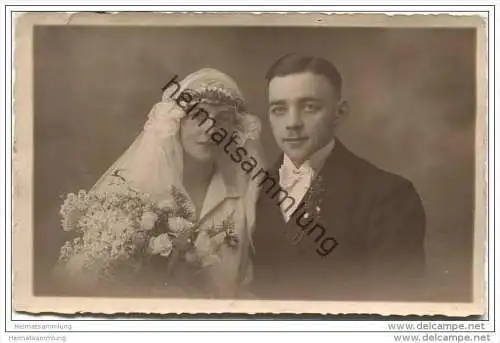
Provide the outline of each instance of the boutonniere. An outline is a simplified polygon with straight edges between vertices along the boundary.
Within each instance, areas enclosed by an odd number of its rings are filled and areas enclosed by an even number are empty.
[[[321,196],[325,193],[326,189],[324,183],[324,181],[322,175],[318,175],[313,182],[312,186],[313,188],[315,194],[316,192],[316,196]]]
[[[321,211],[321,204],[323,200],[326,189],[324,185],[322,176],[318,175],[312,182],[309,190],[306,195],[305,202],[306,207],[309,212],[317,214]]]

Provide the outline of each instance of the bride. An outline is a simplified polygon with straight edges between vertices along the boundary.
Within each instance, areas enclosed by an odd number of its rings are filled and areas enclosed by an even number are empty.
[[[128,280],[121,277],[120,282],[139,289],[138,280],[148,294],[219,297],[234,297],[251,278],[250,259],[251,239],[258,188],[229,156],[228,146],[221,145],[214,137],[214,132],[225,132],[234,137],[235,144],[231,149],[242,147],[262,164],[259,145],[260,119],[247,112],[243,97],[235,82],[228,76],[216,69],[204,68],[189,75],[179,83],[171,81],[164,90],[162,100],[153,107],[142,132],[129,148],[106,172],[88,193],[82,191],[68,198],[62,208],[63,229],[84,232],[83,236],[67,243],[62,249],[56,270],[68,280],[84,289],[91,278],[88,276],[104,264],[95,262],[103,256],[118,256],[126,244],[117,241],[125,236],[137,238],[142,232],[143,248],[127,250],[126,256],[130,261],[138,252],[148,256],[147,263],[142,263],[134,269],[137,273],[126,270],[132,277]],[[119,234],[108,234],[109,227],[118,228]],[[186,111],[188,107],[196,107],[196,111]],[[134,221],[131,213],[135,213],[139,219]],[[97,212],[101,213],[99,219],[96,224]],[[92,246],[87,251],[81,246]],[[84,198],[85,206],[80,204]]]

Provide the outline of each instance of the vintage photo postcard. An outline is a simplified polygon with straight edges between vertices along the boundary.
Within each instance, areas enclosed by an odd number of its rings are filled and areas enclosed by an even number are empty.
[[[15,22],[13,138],[13,310],[37,313],[266,313],[483,315],[486,311],[487,158],[486,18],[470,15],[420,15],[285,13],[81,13],[71,14],[43,12],[18,15]]]

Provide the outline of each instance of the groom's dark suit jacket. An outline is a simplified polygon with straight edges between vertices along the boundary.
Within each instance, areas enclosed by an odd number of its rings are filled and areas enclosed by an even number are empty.
[[[304,235],[297,245],[292,242],[292,237],[296,238],[301,229],[296,223],[298,214],[285,223],[276,197],[272,198],[272,192],[266,193],[264,187],[258,200],[256,229],[254,233],[254,275],[250,290],[258,298],[274,299],[357,300],[397,300],[408,301],[419,298],[422,289],[425,264],[424,254],[425,215],[421,201],[412,183],[401,177],[382,170],[351,153],[338,139],[333,150],[303,199],[309,217],[326,229],[323,238],[332,237],[339,243],[328,255],[320,256],[322,240],[316,241],[319,231]],[[279,171],[281,161],[269,172],[279,186]],[[303,223],[308,221],[302,216]]]

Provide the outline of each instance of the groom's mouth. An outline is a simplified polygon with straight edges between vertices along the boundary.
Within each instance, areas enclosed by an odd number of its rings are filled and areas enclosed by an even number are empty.
[[[309,138],[307,137],[294,137],[290,138],[283,138],[283,142],[293,148],[297,148],[302,146]]]
[[[306,141],[309,138],[307,137],[294,137],[292,138],[284,138],[283,140],[284,142],[293,143],[297,143]]]

